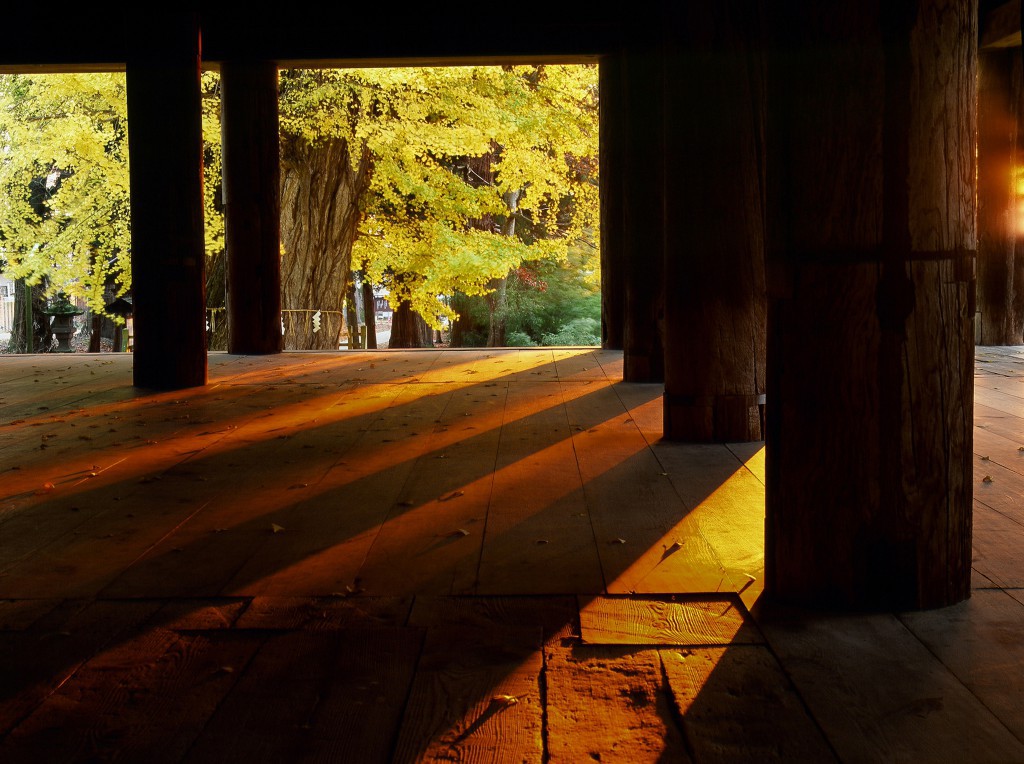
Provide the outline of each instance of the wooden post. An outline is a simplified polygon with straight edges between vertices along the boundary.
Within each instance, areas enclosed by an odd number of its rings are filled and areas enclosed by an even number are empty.
[[[666,60],[665,319],[665,365],[664,438],[700,442],[761,440],[765,382],[766,302],[764,272],[764,65],[757,5],[748,2],[680,3],[668,27],[681,38]]]
[[[664,378],[662,331],[663,291],[663,125],[662,50],[659,31],[647,32],[648,39],[627,49],[622,68],[625,81],[626,109],[625,139],[627,147],[622,176],[623,198],[623,253],[624,331],[623,338],[625,382],[661,382]]]
[[[365,328],[366,333],[364,346],[368,349],[377,349],[376,328],[376,317],[375,298],[372,285],[364,274],[361,284],[363,300],[363,308]]]
[[[974,158],[977,4],[958,0],[867,4],[853,0],[819,6],[795,1],[772,6],[773,59],[769,61],[768,220],[769,339],[768,344],[766,592],[776,599],[827,607],[883,609],[927,608],[951,604],[970,596],[973,372]]]
[[[195,13],[147,10],[135,13],[130,22],[130,55],[126,68],[130,169],[132,264],[135,339],[134,352],[134,383],[141,387],[176,389],[206,384],[205,276],[199,28]]]
[[[280,352],[283,346],[281,326],[280,223],[280,183],[277,67],[270,61],[225,61],[221,67],[223,156],[223,176],[227,265],[227,307],[229,326],[228,352],[240,354],[264,354]]]
[[[625,317],[625,262],[623,176],[624,157],[628,149],[625,136],[626,112],[621,52],[602,57],[599,66],[600,124],[600,246],[602,305],[601,315],[602,331],[602,347],[609,349],[623,349]]]
[[[1024,168],[1016,166],[1021,160],[1017,147],[1019,129],[1018,115],[1021,98],[1021,66],[1019,50],[997,49],[979,55],[978,156],[978,343],[982,345],[1012,345],[1024,342],[1024,316],[1019,312],[1024,295],[1018,295],[1015,282],[1016,244],[1020,222],[1016,217],[1015,172]]]

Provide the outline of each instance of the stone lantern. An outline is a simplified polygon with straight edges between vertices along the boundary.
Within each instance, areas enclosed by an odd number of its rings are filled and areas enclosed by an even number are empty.
[[[72,317],[80,315],[85,311],[79,310],[63,293],[59,293],[54,297],[50,299],[48,307],[41,312],[52,317],[51,329],[57,341],[57,352],[74,352],[69,342],[75,331]]]

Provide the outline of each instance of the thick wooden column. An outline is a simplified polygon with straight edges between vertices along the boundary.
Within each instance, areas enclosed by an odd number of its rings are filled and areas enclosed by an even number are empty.
[[[602,328],[602,347],[609,349],[623,349],[625,323],[625,264],[623,172],[625,156],[628,149],[625,130],[627,119],[622,65],[622,53],[618,52],[602,58],[599,65],[600,119],[600,177]]]
[[[666,60],[665,342],[664,437],[695,442],[761,440],[765,382],[766,303],[764,269],[764,60],[757,4],[730,2],[680,4],[670,22],[674,43]]]
[[[963,0],[927,0],[889,4],[846,0],[821,6],[793,1],[772,6],[775,51],[769,63],[768,218],[769,342],[768,346],[766,592],[777,599],[828,607],[886,609],[937,607],[957,602],[970,594],[973,378],[972,303],[975,250],[974,159],[977,5]]]
[[[664,181],[663,126],[662,50],[659,32],[655,31],[641,44],[630,45],[624,57],[622,69],[625,85],[626,120],[624,134],[626,148],[622,176],[623,200],[623,257],[624,327],[623,341],[624,359],[624,380],[628,382],[661,382],[664,378],[663,341],[663,185]]]
[[[147,12],[135,14],[129,21],[130,55],[126,68],[130,167],[132,266],[134,318],[134,383],[142,387],[175,389],[206,384],[205,273],[199,30],[196,15],[182,12]]]
[[[228,352],[240,354],[264,354],[281,352],[283,345],[281,322],[280,226],[280,177],[277,66],[271,61],[225,61],[221,67],[223,166],[227,268],[227,308],[229,324]]]
[[[1014,191],[1019,180],[1017,172],[1024,172],[1024,158],[1018,150],[1022,71],[1019,49],[997,49],[979,55],[978,152],[978,305],[976,333],[980,345],[1012,345],[1024,342],[1024,289],[1015,273],[1024,263],[1024,252],[1018,257],[1016,250],[1021,220],[1016,217],[1017,199]]]

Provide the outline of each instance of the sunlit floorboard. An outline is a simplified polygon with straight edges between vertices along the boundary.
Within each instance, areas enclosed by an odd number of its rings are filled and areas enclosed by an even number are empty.
[[[245,357],[210,354],[209,386],[156,394],[131,388],[130,355],[0,358],[0,643],[2,760],[75,760],[120,753],[130,759],[421,761],[463,759],[582,761],[901,759],[1023,760],[1024,588],[1019,561],[1024,545],[1024,353],[1019,349],[978,350],[975,597],[965,605],[925,614],[837,618],[803,613],[757,612],[763,577],[764,451],[759,444],[685,445],[660,441],[661,386],[621,383],[621,352],[571,349],[382,352]]]

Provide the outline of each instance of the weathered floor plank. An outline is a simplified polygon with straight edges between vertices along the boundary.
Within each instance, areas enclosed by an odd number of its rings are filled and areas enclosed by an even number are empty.
[[[1007,680],[1008,676],[1020,671],[1024,663],[1024,604],[1000,590],[976,590],[968,601],[935,611],[901,614],[900,619],[942,662],[1020,741],[1024,744],[1024,686]]]
[[[388,761],[422,641],[422,633],[416,629],[378,627],[327,632],[296,631],[270,637],[249,664],[232,692],[225,698],[188,754],[189,762],[330,761],[364,764],[384,764]]]
[[[1024,746],[981,701],[893,616],[834,616],[776,613],[758,618],[770,646],[842,761],[948,761],[1003,762],[1024,760]]]
[[[541,628],[472,629],[466,626],[452,627],[443,626],[429,629],[402,723],[393,760],[397,764],[418,762],[485,761],[541,762],[543,757],[541,676],[543,663]]]
[[[757,645],[726,648],[699,648],[660,651],[661,660],[688,743],[696,761],[738,762],[824,762],[837,760],[825,737],[808,714],[798,694],[768,649]]]
[[[582,639],[589,644],[669,645],[722,645],[760,643],[764,641],[756,626],[750,622],[733,600],[723,598],[715,600],[671,599],[631,596],[616,596],[590,598],[581,596],[579,602]]]
[[[585,762],[640,764],[671,762],[682,764],[691,761],[674,709],[657,651],[626,646],[550,645],[545,649],[545,676],[547,707],[548,760],[553,764],[578,764]]]
[[[201,731],[258,646],[258,641],[236,632],[214,631],[197,634],[184,634],[164,629],[153,629],[126,641],[91,659],[7,736],[0,748],[0,757],[7,761],[104,761],[120,757],[127,761],[176,762],[183,760],[188,749]]]

